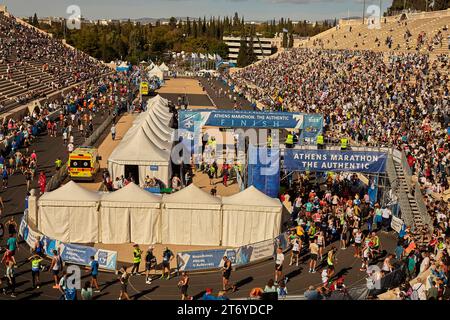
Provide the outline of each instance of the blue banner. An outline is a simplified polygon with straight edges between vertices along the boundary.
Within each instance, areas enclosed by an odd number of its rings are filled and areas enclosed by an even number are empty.
[[[177,266],[180,271],[189,271],[198,270],[217,269],[223,267],[223,257],[226,256],[231,260],[232,264],[236,263],[236,249],[217,249],[215,250],[194,251],[186,252],[181,252],[177,254]]]
[[[190,131],[195,131],[195,128],[200,128],[204,126],[224,127],[233,128],[248,128],[297,129],[308,130],[309,133],[306,136],[314,135],[314,132],[322,132],[323,122],[323,116],[316,114],[293,113],[287,112],[272,112],[250,111],[222,110],[181,110],[179,113],[179,129],[184,129]]]
[[[273,258],[276,254],[276,249],[279,247],[285,251],[289,248],[288,233],[284,233],[273,239],[271,239],[247,245],[234,249],[216,249],[199,251],[179,252],[177,255],[177,267],[179,271],[209,270],[223,268],[223,257],[226,256],[231,260],[233,266],[244,266],[250,263],[257,262],[266,259]]]
[[[350,172],[373,173],[380,173],[385,172],[387,157],[387,153],[377,152],[349,151],[329,150],[314,150],[292,149],[286,149],[284,157],[284,166],[287,170],[294,171],[309,171],[324,172],[328,171],[337,172],[341,171]]]
[[[98,262],[101,269],[116,270],[117,262],[117,252],[113,251],[99,249],[92,247],[78,245],[68,244],[52,239],[33,230],[26,224],[25,215],[20,224],[19,233],[27,244],[33,248],[38,236],[40,236],[43,242],[46,255],[52,257],[53,255],[53,250],[59,250],[60,253],[63,260],[68,263],[86,266],[90,265],[90,257],[93,255]]]
[[[280,174],[279,149],[271,148],[258,148],[250,145],[248,151],[249,156],[248,163],[247,176],[248,178],[247,182],[248,187],[252,185],[256,188],[267,195],[273,198],[278,198],[279,194],[280,180]]]
[[[307,115],[305,116],[303,125],[300,137],[300,140],[305,143],[315,144],[317,140],[317,136],[322,133],[324,125],[324,121],[323,116],[319,115],[314,115],[310,114],[312,115]]]

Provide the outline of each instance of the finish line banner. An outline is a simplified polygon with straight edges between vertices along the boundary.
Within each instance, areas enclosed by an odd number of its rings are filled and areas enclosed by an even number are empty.
[[[179,129],[184,129],[190,131],[198,130],[204,126],[224,127],[233,128],[245,128],[298,129],[305,129],[305,123],[308,127],[308,131],[315,132],[322,132],[323,126],[323,116],[316,114],[310,114],[283,112],[238,111],[222,110],[183,110],[179,112]],[[310,128],[314,126],[318,128]]]
[[[387,154],[380,152],[343,151],[335,150],[316,150],[286,149],[284,157],[284,168],[291,171],[312,171],[321,172],[332,171],[337,172],[341,171],[348,172],[375,173],[380,173],[385,172],[387,160]]]

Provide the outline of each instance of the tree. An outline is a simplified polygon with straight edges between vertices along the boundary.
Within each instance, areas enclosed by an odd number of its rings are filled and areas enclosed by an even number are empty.
[[[288,46],[289,48],[293,48],[294,44],[294,38],[293,33],[290,33],[289,36]]]
[[[238,54],[237,61],[237,66],[240,67],[244,67],[248,65],[248,49],[247,42],[245,38],[246,37],[242,37]]]
[[[283,48],[287,48],[288,46],[288,37],[286,32],[283,32],[283,36],[282,45]]]
[[[250,38],[249,44],[247,50],[248,50],[247,57],[247,65],[251,64],[257,61],[257,57],[254,51],[254,39],[252,35]]]
[[[445,10],[449,8],[450,8],[450,2],[447,0],[434,0],[433,9],[434,10]]]
[[[33,26],[38,27],[39,27],[39,23],[38,18],[36,12],[33,17],[32,24]]]

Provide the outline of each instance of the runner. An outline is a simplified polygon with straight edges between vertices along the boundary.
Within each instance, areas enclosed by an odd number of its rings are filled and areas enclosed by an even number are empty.
[[[130,300],[129,296],[127,292],[127,288],[130,275],[128,273],[125,266],[124,266],[118,271],[122,274],[121,275],[118,280],[119,280],[120,284],[120,291],[119,295],[118,300]]]
[[[297,267],[299,266],[299,262],[300,248],[299,240],[296,236],[292,241],[291,243],[292,245],[292,250],[291,257],[289,265],[291,266],[294,262],[294,259]]]
[[[49,270],[52,273],[55,284],[53,287],[55,289],[59,289],[59,274],[63,269],[63,261],[57,250],[53,250],[53,255],[51,263]]]
[[[148,284],[150,285],[152,281],[152,278],[150,274],[151,270],[154,269],[156,274],[156,270],[157,260],[153,253],[154,247],[152,246],[150,246],[147,251],[145,259],[146,265],[145,269],[146,279],[146,284]]]
[[[223,291],[227,291],[229,288],[227,290],[227,286],[229,285],[229,280],[231,276],[232,268],[232,262],[227,258],[229,257],[225,256],[223,258],[224,264],[223,262],[222,273],[222,285]]]
[[[167,247],[166,246],[163,252],[163,259],[162,263],[163,269],[162,273],[161,278],[164,278],[167,271],[167,275],[166,280],[170,280],[171,270],[170,264],[173,259],[174,259],[174,255],[172,251]]]
[[[90,271],[91,281],[91,287],[95,288],[95,293],[100,293],[101,291],[99,287],[97,278],[98,276],[99,270],[99,264],[97,260],[96,261],[94,256],[91,256],[90,259],[90,268],[88,268],[89,273]]]
[[[311,273],[315,273],[316,271],[317,260],[318,260],[319,247],[317,243],[317,238],[316,238],[309,244],[310,255],[309,272]]]
[[[178,282],[178,286],[181,292],[181,300],[192,300],[192,296],[191,298],[188,294],[189,280],[190,280],[188,275],[187,272],[182,272],[182,277],[180,281]]]
[[[277,251],[275,262],[275,283],[278,283],[279,279],[281,281],[282,276],[283,264],[285,258],[281,248],[277,248],[276,253]]]

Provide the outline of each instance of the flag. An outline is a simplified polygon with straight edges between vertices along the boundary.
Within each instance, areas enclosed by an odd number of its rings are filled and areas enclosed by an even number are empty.
[[[286,33],[290,32],[285,28],[283,28],[283,32]]]
[[[215,54],[216,60],[217,61],[222,61],[223,60],[221,56],[219,54]]]

